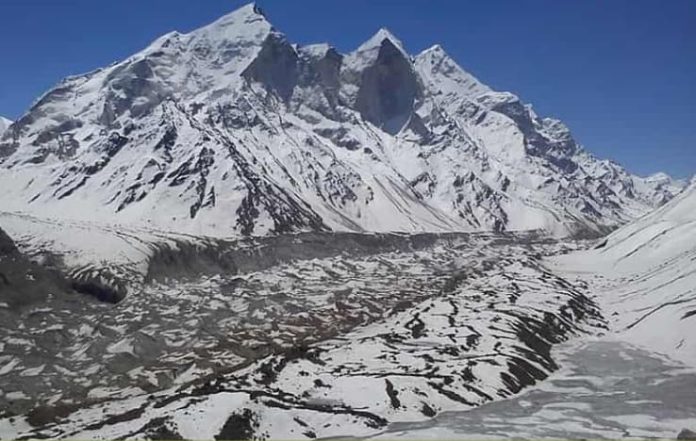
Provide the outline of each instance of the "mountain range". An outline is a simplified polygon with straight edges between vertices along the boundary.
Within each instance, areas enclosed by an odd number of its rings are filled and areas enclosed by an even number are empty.
[[[641,216],[673,198],[686,184],[662,174],[646,178],[635,176],[614,162],[598,159],[578,144],[562,121],[541,117],[512,93],[494,91],[465,71],[438,44],[412,57],[396,37],[383,28],[353,52],[344,55],[328,44],[297,46],[275,29],[256,5],[250,4],[198,30],[185,34],[174,32],[162,36],[141,52],[110,66],[66,79],[44,95],[0,136],[0,199],[5,210],[77,220],[86,219],[221,237],[308,231],[414,232],[543,230],[557,236],[600,235]]]

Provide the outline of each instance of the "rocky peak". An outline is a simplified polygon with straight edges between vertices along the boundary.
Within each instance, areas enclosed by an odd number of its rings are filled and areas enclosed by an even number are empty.
[[[241,31],[249,30],[250,28],[265,29],[272,27],[262,10],[254,3],[250,3],[224,16],[196,32],[204,30],[209,31],[216,30],[223,31],[231,31],[238,34]]]
[[[303,80],[307,83],[311,84],[318,81],[321,86],[334,90],[338,90],[340,86],[340,70],[343,60],[343,56],[333,47],[327,44],[316,44],[303,47],[299,49],[300,55],[304,61],[305,74]]]
[[[401,42],[387,30],[383,28],[351,54],[346,61],[348,73],[345,77],[346,82],[358,87],[353,98],[354,106],[366,120],[381,128],[386,132],[392,134],[398,133],[412,117],[416,101],[421,92],[421,87],[410,57],[405,51]]]
[[[264,42],[261,49],[255,58],[242,74],[243,77],[249,80],[258,82],[264,85],[265,89],[276,94],[284,101],[288,101],[291,97],[298,80],[299,72],[299,57],[295,49],[282,34],[273,31]]]
[[[479,80],[459,66],[445,51],[438,43],[417,55],[414,61],[417,70],[427,83],[434,93],[449,94],[456,93],[460,95],[464,92],[467,97],[474,97],[491,91],[489,87],[480,82]]]
[[[363,52],[370,51],[378,49],[386,42],[390,43],[397,48],[404,54],[408,56],[401,41],[391,33],[388,29],[384,28],[380,28],[374,35],[360,46],[357,50],[357,52]]]
[[[664,172],[658,172],[644,178],[645,182],[652,186],[658,191],[665,191],[670,194],[676,194],[690,185],[688,179],[676,179]]]
[[[225,69],[229,73],[240,73],[258,53],[264,43],[274,31],[273,27],[254,4],[248,4],[210,24],[188,34],[186,39],[188,50],[200,61],[207,61],[211,69]]]
[[[393,54],[398,54],[410,64],[412,59],[405,50],[401,41],[385,28],[381,28],[374,35],[361,45],[353,52],[348,57],[348,63],[351,69],[359,72],[371,65],[377,60],[383,47],[388,47]]]

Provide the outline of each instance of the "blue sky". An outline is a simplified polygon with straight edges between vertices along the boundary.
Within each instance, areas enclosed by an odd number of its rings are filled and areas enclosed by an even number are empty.
[[[292,40],[301,44],[327,41],[347,53],[384,25],[400,38],[412,54],[439,42],[463,67],[494,88],[514,92],[533,105],[539,115],[559,117],[571,127],[577,139],[595,154],[617,160],[636,173],[646,174],[662,170],[681,177],[696,174],[696,0],[488,0],[484,1],[436,0],[265,0],[258,2],[274,25]],[[185,32],[205,24],[247,2],[230,0],[1,0],[0,13],[0,113],[14,119],[23,113],[33,100],[65,76],[84,72],[118,61],[139,50],[160,35],[173,30]]]

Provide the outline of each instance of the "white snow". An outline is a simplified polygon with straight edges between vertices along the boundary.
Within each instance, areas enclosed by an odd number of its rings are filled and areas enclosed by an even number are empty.
[[[9,127],[9,126],[14,122],[10,120],[1,116],[0,117],[0,139],[4,133]]]
[[[606,316],[611,319],[617,332],[628,341],[693,365],[696,361],[696,335],[693,331],[696,321],[696,224],[696,185],[692,185],[669,203],[635,222],[611,234],[602,248],[554,258],[556,265],[575,277],[590,281],[590,285],[596,292],[596,300],[602,304]]]

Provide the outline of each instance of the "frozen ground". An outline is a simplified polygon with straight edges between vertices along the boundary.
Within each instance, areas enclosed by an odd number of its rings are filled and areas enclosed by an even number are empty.
[[[552,439],[644,439],[649,438],[674,439],[682,429],[696,426],[696,368],[686,366],[612,338],[603,338],[563,345],[557,352],[562,369],[545,381],[512,399],[486,404],[470,411],[444,413],[426,422],[394,424],[375,438],[380,439],[502,439],[506,438],[529,439],[547,438]]]

